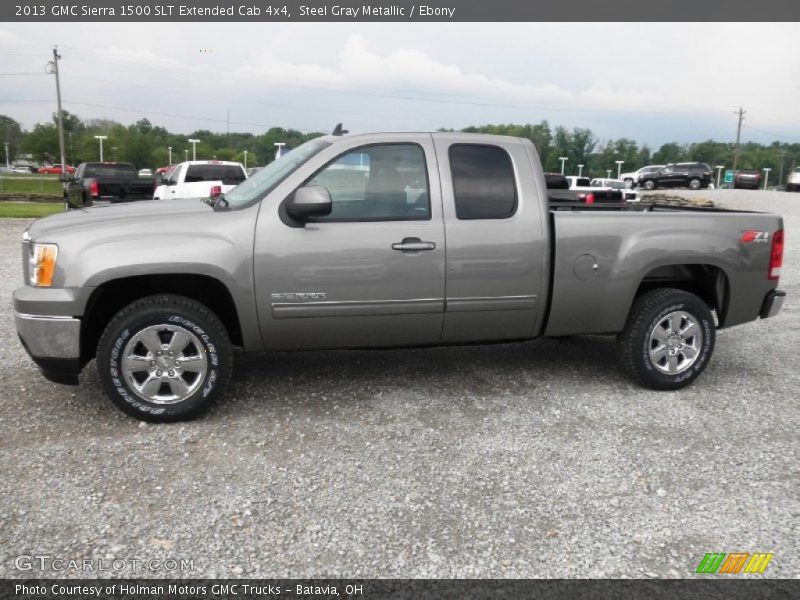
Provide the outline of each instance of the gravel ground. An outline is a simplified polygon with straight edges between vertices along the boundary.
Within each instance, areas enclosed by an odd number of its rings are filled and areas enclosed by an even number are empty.
[[[200,421],[166,426],[146,425],[125,416],[104,399],[93,364],[76,389],[48,383],[39,374],[16,340],[10,303],[12,290],[20,281],[19,237],[27,221],[0,220],[2,318],[0,385],[0,577],[82,575],[77,572],[21,571],[14,568],[17,555],[45,555],[69,559],[193,559],[194,571],[133,570],[130,561],[121,573],[139,576],[376,577],[691,577],[705,552],[774,552],[765,577],[800,577],[800,489],[798,473],[800,376],[796,367],[800,292],[800,194],[716,190],[695,193],[730,207],[782,212],[788,234],[782,287],[790,294],[781,316],[720,332],[715,356],[705,374],[690,389],[662,394],[634,387],[616,367],[613,339],[584,337],[509,345],[416,350],[320,352],[239,357],[229,396]]]

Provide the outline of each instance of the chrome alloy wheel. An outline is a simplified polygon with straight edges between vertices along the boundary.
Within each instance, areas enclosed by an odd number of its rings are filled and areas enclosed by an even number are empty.
[[[696,317],[684,311],[674,311],[666,315],[655,323],[650,333],[648,347],[650,362],[660,371],[669,375],[675,375],[683,372],[690,368],[696,361],[703,346],[704,340],[702,330]]]
[[[125,347],[121,363],[124,376],[130,387],[140,398],[155,404],[172,404],[180,402],[191,396],[204,381],[209,364],[199,337],[181,327],[166,324],[147,327],[134,335]]]

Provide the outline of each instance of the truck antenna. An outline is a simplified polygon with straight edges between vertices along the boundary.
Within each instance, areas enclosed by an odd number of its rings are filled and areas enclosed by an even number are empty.
[[[341,136],[345,134],[349,133],[348,130],[344,130],[342,127],[342,123],[338,123],[333,130],[331,135],[336,136]]]

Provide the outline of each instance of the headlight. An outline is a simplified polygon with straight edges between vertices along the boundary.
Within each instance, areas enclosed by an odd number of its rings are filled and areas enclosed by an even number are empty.
[[[57,245],[51,244],[30,243],[29,248],[29,281],[31,285],[41,287],[47,287],[51,286],[56,264],[58,249]]]

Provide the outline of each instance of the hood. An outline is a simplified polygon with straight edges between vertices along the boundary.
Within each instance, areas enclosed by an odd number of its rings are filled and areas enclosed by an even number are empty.
[[[150,227],[167,223],[174,223],[187,216],[204,213],[213,213],[214,209],[200,198],[173,200],[144,200],[78,209],[41,218],[35,221],[28,230],[31,240],[43,242],[55,241],[54,236],[101,232],[105,233],[116,228],[133,228],[145,231]]]

